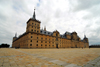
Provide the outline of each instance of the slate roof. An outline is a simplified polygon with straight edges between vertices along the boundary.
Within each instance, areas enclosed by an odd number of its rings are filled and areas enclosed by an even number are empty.
[[[52,36],[53,34],[53,32],[43,30],[42,28],[40,31],[41,34],[48,35]],[[65,38],[66,38],[65,34],[61,35],[60,33],[60,37]],[[65,33],[71,35],[71,33],[67,32]]]

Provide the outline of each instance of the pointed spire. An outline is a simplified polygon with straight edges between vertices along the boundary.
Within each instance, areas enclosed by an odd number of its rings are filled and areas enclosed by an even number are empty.
[[[35,10],[34,8],[33,20],[34,19],[36,19]]]
[[[15,33],[15,37],[17,37],[17,33]]]
[[[86,35],[84,33],[84,38],[86,38]]]
[[[46,31],[46,25],[44,28],[44,31]]]

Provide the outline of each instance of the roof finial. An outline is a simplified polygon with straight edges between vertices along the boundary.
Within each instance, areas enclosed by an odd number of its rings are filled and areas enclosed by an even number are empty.
[[[35,12],[35,8],[34,10],[33,19],[37,19],[34,17],[36,17]]]
[[[46,26],[44,26],[44,31],[46,31]]]
[[[15,33],[15,37],[17,37],[17,33]]]
[[[86,38],[86,35],[84,33],[84,38]]]

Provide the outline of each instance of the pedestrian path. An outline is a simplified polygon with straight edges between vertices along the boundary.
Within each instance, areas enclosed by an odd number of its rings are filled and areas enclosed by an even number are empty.
[[[6,48],[1,48],[0,51],[0,67],[100,67],[100,49],[83,49],[85,50],[81,49],[83,50],[79,49],[16,49],[8,48],[10,49]],[[85,63],[82,62],[85,61],[89,61]]]
[[[70,64],[63,61],[58,60],[46,57],[35,55],[37,54],[32,54],[18,50],[17,51],[30,55],[35,57],[36,58],[37,58],[48,61],[61,66],[66,67],[81,67],[83,66],[79,66],[75,64]]]

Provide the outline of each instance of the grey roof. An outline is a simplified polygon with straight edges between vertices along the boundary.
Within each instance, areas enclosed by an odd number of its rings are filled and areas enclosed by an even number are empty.
[[[41,34],[48,35],[53,35],[53,32],[43,30],[42,28],[40,31]],[[67,37],[65,35],[61,35],[60,33],[60,37],[65,38]]]
[[[40,33],[43,34],[48,35],[52,35],[54,33],[52,32],[46,31],[42,29],[41,31],[40,29]]]
[[[66,30],[65,34],[71,35],[71,33],[67,31]]]

